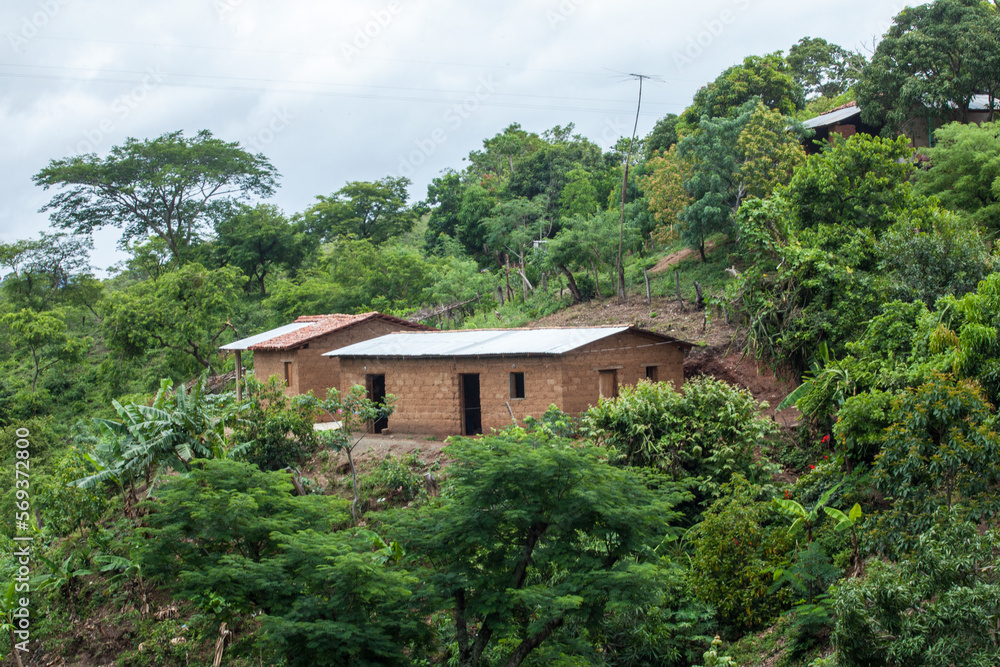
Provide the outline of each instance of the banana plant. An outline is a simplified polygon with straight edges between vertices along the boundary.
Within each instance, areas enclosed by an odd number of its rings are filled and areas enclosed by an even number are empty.
[[[859,541],[857,531],[857,527],[863,515],[862,509],[859,503],[856,503],[847,514],[840,510],[829,507],[822,508],[828,516],[838,522],[834,529],[839,532],[851,530],[852,544],[852,562],[856,567],[860,560]]]
[[[840,482],[827,490],[813,506],[808,510],[796,501],[789,499],[774,499],[776,504],[782,513],[794,520],[788,531],[789,535],[793,534],[800,529],[805,529],[807,538],[807,544],[813,542],[812,531],[820,516],[820,510],[824,509],[833,494],[844,482]]]

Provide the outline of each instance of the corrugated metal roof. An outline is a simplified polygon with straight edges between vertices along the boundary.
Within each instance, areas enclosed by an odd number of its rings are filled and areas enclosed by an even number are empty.
[[[970,102],[969,106],[969,110],[978,111],[986,111],[990,110],[990,96],[985,94],[981,95],[975,95]],[[993,104],[993,110],[1000,110],[1000,100],[994,99]]]
[[[807,127],[813,128],[836,124],[842,121],[853,117],[860,114],[861,110],[857,106],[853,105],[837,109],[815,117],[802,123]]]
[[[402,333],[394,333],[328,352],[323,356],[356,357],[444,357],[467,356],[538,355],[560,355],[591,343],[633,329],[627,326],[613,327],[450,331]],[[664,340],[686,346],[690,344],[659,334],[645,332]]]
[[[313,326],[315,322],[294,322],[272,330],[268,331],[221,346],[219,349],[228,351],[241,350],[245,350],[252,346],[292,332],[297,331],[305,327]]]
[[[405,329],[434,331],[434,328],[376,312],[356,314],[332,314],[299,316],[293,323],[220,347],[221,350],[232,350],[273,351],[294,349],[303,345],[314,339],[355,325],[374,320],[379,320],[394,323]]]

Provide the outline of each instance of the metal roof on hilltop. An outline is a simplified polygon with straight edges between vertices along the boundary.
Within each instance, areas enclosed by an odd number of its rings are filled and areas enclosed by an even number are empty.
[[[468,356],[542,355],[560,355],[592,343],[630,330],[663,339],[650,345],[669,343],[691,348],[691,344],[665,335],[625,326],[611,327],[489,330],[477,330],[393,333],[328,352],[323,356],[350,357],[445,357]]]
[[[252,346],[286,334],[294,332],[306,327],[312,326],[314,322],[294,322],[272,330],[268,331],[221,346],[219,349],[226,351],[245,350]]]
[[[334,314],[301,316],[292,323],[219,347],[224,351],[247,350],[258,351],[295,349],[316,338],[371,320],[381,320],[391,322],[411,329],[433,331],[434,328],[376,312],[358,314]]]
[[[820,127],[835,124],[860,114],[861,110],[854,101],[847,104],[810,119],[803,122],[803,125],[810,128]]]

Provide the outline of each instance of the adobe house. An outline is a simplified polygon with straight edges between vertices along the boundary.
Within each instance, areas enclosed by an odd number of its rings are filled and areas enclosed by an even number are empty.
[[[339,380],[346,386],[358,384],[368,387],[370,397],[378,401],[388,393],[397,396],[395,411],[390,418],[374,425],[377,433],[391,427],[393,432],[439,435],[474,435],[522,421],[528,415],[539,417],[553,404],[565,412],[577,414],[596,404],[601,396],[616,397],[620,385],[632,385],[643,379],[670,382],[679,389],[683,383],[683,359],[691,344],[665,335],[629,326],[609,327],[448,331],[395,333],[329,351],[324,355],[339,360]]]
[[[802,124],[816,132],[805,144],[806,153],[819,153],[820,147],[813,141],[828,141],[832,135],[838,134],[846,138],[858,133],[877,136],[882,128],[866,124],[861,119],[861,109],[854,100],[806,121]],[[916,112],[902,127],[903,133],[910,139],[911,145],[916,148],[933,146],[933,131],[946,122]],[[996,101],[991,101],[989,95],[976,95],[970,101],[967,113],[968,122],[977,124],[992,121],[996,112]]]
[[[325,351],[401,331],[435,331],[430,327],[376,312],[355,315],[337,314],[302,316],[287,325],[221,346],[219,350],[235,352],[237,360],[237,380],[238,393],[242,376],[242,352],[248,350],[253,353],[254,373],[258,379],[265,380],[272,376],[283,378],[288,396],[303,394],[312,391],[318,398],[324,398],[329,387],[342,388],[336,364],[322,356]]]
[[[853,100],[813,118],[803,122],[804,126],[813,129],[815,133],[805,144],[806,152],[810,154],[818,153],[821,145],[813,142],[828,141],[832,135],[837,134],[847,138],[859,133],[877,136],[881,128],[868,125],[861,121],[861,110]]]

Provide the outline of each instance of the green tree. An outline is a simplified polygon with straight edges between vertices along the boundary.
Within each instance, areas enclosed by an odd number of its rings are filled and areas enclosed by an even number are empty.
[[[102,291],[101,285],[91,274],[89,255],[93,248],[93,241],[89,236],[73,235],[63,233],[49,234],[41,232],[37,240],[19,240],[11,244],[0,244],[0,266],[9,268],[11,272],[2,279],[3,290],[15,305],[41,311],[60,305],[74,306],[79,305],[92,310]]]
[[[975,290],[980,281],[989,274],[995,263],[983,236],[974,224],[960,219],[953,213],[936,208],[927,207],[916,211],[888,229],[879,241],[880,269],[890,281],[888,297],[909,301],[920,300],[931,308],[939,298],[948,294],[960,297]]]
[[[417,215],[406,207],[407,191],[410,182],[408,178],[388,176],[373,182],[358,181],[350,182],[331,196],[317,196],[319,202],[305,212],[306,224],[314,236],[325,242],[349,235],[368,240],[377,245],[393,237],[412,230]]]
[[[977,667],[995,664],[1000,651],[1000,640],[995,630],[996,619],[1000,613],[1000,578],[996,566],[996,555],[1000,546],[1000,537],[996,530],[981,531],[976,524],[954,516],[942,521],[940,526],[916,536],[917,545],[907,558],[891,563],[876,558],[869,563],[865,577],[846,580],[837,587],[835,595],[836,620],[832,640],[837,652],[837,664],[850,666],[883,665],[889,667],[969,665]]]
[[[750,483],[740,475],[735,475],[725,487],[723,495],[708,508],[701,521],[686,534],[685,539],[690,545],[691,578],[695,594],[702,600],[714,606],[720,619],[728,626],[739,632],[766,627],[783,611],[789,601],[789,593],[783,590],[772,590],[773,572],[782,563],[790,545],[784,528],[775,522],[771,503],[761,501],[762,489]]]
[[[828,98],[834,98],[850,89],[858,80],[866,62],[860,53],[846,50],[821,38],[804,37],[791,47],[786,58],[791,74],[808,95],[816,95]]]
[[[992,232],[1000,231],[1000,126],[996,123],[971,124],[951,123],[940,128],[934,132],[935,147],[921,150],[930,160],[929,167],[916,171],[916,191],[921,194],[937,196],[945,207],[963,214]]]
[[[524,300],[533,289],[526,272],[528,255],[533,246],[533,242],[547,238],[552,230],[552,224],[544,217],[545,209],[541,195],[533,199],[519,197],[498,202],[491,212],[490,216],[480,221],[486,233],[485,246],[490,249],[499,265],[504,269],[507,279],[508,298],[512,298],[512,289],[510,285],[510,274],[512,265],[521,282]]]
[[[166,134],[152,140],[127,139],[124,145],[113,147],[105,159],[92,153],[53,161],[34,176],[34,182],[45,189],[56,186],[68,188],[56,195],[42,210],[50,212],[54,226],[85,234],[109,225],[122,229],[122,246],[134,238],[161,237],[175,259],[180,259],[199,237],[201,229],[215,206],[253,196],[267,197],[273,193],[278,177],[277,171],[263,155],[252,155],[235,143],[226,143],[204,129],[189,139],[180,131]]]
[[[920,205],[914,199],[909,178],[913,170],[909,160],[913,153],[905,137],[887,139],[859,134],[838,142],[819,154],[811,156],[801,168],[797,169],[782,197],[790,206],[797,225],[801,227],[816,227],[820,225],[849,225],[860,228],[868,227],[877,233],[886,229],[906,211]]]
[[[238,269],[230,267],[210,271],[198,264],[187,264],[155,281],[139,283],[111,295],[101,303],[102,326],[107,344],[131,356],[140,356],[156,349],[171,350],[179,356],[178,365],[189,368],[192,360],[201,368],[212,369],[215,363],[219,338],[228,329],[244,280]]]
[[[242,452],[240,458],[249,461],[264,470],[276,470],[300,463],[319,448],[319,437],[313,426],[322,412],[318,399],[310,394],[288,397],[284,391],[284,383],[278,378],[273,376],[264,382],[251,377],[247,378],[246,398],[238,408],[238,419],[228,439],[232,447],[239,447]]]
[[[797,83],[788,65],[780,52],[760,56],[747,56],[742,63],[728,68],[711,83],[699,90],[695,95],[692,105],[683,113],[682,118],[687,125],[696,127],[703,117],[729,117],[742,113],[743,104],[758,99],[768,109],[776,110],[783,115],[789,115],[805,105],[804,93],[801,85]]]
[[[998,508],[997,498],[993,492],[1000,481],[1000,441],[991,407],[976,386],[968,381],[956,381],[949,376],[935,375],[927,383],[908,391],[894,402],[891,415],[892,425],[886,430],[881,451],[875,460],[874,477],[876,489],[894,500],[893,511],[884,516],[881,525],[889,542],[897,545],[927,529],[937,508],[943,507],[950,511],[959,502],[972,520],[994,515]]]
[[[68,332],[64,313],[57,311],[38,312],[26,308],[0,317],[0,323],[9,333],[9,340],[15,347],[28,353],[30,360],[30,389],[34,393],[39,379],[43,373],[59,364],[71,364],[81,362],[91,343],[91,339],[75,337]]]
[[[269,591],[270,586],[259,578],[268,576],[275,570],[268,560],[279,552],[278,535],[310,530],[328,531],[343,524],[347,518],[345,501],[336,498],[316,495],[294,496],[290,475],[284,472],[263,472],[251,464],[229,460],[198,461],[187,474],[168,479],[159,487],[155,501],[147,502],[150,513],[147,518],[148,533],[140,548],[140,560],[150,577],[171,587],[174,593],[194,598],[212,591],[241,606],[264,605],[279,591]]]
[[[431,207],[424,242],[426,249],[436,252],[440,251],[440,236],[444,235],[451,238],[456,238],[460,224],[459,213],[461,208],[465,186],[459,174],[453,171],[449,171],[442,176],[435,177],[428,186],[425,205]]]
[[[650,490],[633,474],[609,466],[601,460],[603,450],[558,439],[538,440],[500,435],[454,441],[447,450],[452,461],[446,490],[441,499],[421,509],[400,511],[393,515],[391,531],[429,570],[421,577],[435,586],[441,608],[447,609],[452,620],[459,666],[470,667],[483,664],[488,651],[502,664],[517,666],[547,642],[558,642],[560,634],[598,629],[612,595],[622,601],[644,598],[651,574],[648,550],[674,531],[668,526],[678,517],[672,507],[684,497],[676,492]]]
[[[245,289],[249,294],[255,282],[260,295],[266,296],[266,279],[276,265],[289,270],[297,269],[303,261],[308,245],[305,235],[288,221],[279,209],[272,205],[259,204],[254,207],[239,205],[215,222],[215,247],[218,259],[222,265],[231,265],[240,269],[247,278]]]
[[[622,387],[618,397],[611,399],[603,398],[583,416],[584,431],[602,445],[615,448],[626,465],[651,466],[663,469],[679,480],[688,477],[699,477],[705,495],[713,494],[735,473],[753,477],[763,472],[754,464],[753,452],[777,436],[775,422],[760,416],[761,406],[750,393],[709,377],[698,377],[686,382],[682,392],[667,383],[640,382],[633,387]]]
[[[1000,32],[1000,19],[994,6],[978,0],[935,0],[926,4],[906,8],[896,16],[890,29],[879,42],[871,61],[864,69],[857,87],[858,100],[864,122],[877,126],[885,125],[885,131],[894,134],[904,130],[907,122],[914,118],[928,122],[932,119],[967,122],[970,103],[975,94],[987,94],[992,101],[1000,89],[1000,55],[996,47]]]
[[[678,215],[681,222],[680,236],[690,247],[698,250],[704,262],[704,242],[713,234],[731,231],[733,218],[747,196],[765,197],[776,186],[787,182],[796,166],[803,161],[804,155],[797,136],[787,130],[788,124],[778,113],[764,108],[760,101],[752,100],[741,106],[736,115],[716,118],[702,118],[698,131],[682,139],[678,145],[677,157],[689,166],[684,186],[693,201]]]
[[[668,151],[676,144],[679,138],[677,132],[677,127],[680,117],[676,114],[668,114],[657,121],[654,127],[646,137],[644,141],[645,156],[647,161],[653,158],[656,154]]]

